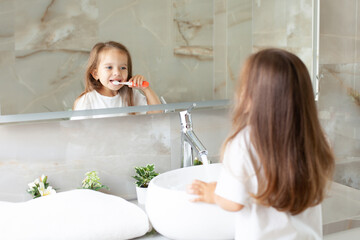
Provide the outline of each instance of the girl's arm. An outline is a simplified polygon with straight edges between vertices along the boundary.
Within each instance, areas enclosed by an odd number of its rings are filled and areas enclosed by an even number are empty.
[[[138,88],[145,94],[148,106],[149,105],[154,105],[161,104],[160,100],[156,93],[152,90],[150,86],[146,87],[136,87],[138,86],[142,86],[142,82],[145,81],[145,77],[141,75],[135,75],[128,81],[132,81],[135,85],[136,88]],[[146,113],[160,113],[163,111],[150,111]]]
[[[161,103],[158,96],[157,95],[150,87],[149,85],[149,87],[142,89],[142,90],[146,97],[148,105],[154,105],[161,104]]]
[[[161,103],[158,96],[157,95],[150,87],[149,87],[142,89],[142,90],[145,95],[147,100],[147,104],[150,105],[154,105],[161,104]],[[150,111],[146,113],[162,113],[162,111],[160,110],[156,111]]]
[[[202,202],[216,204],[218,205],[225,210],[229,211],[233,211],[233,212],[242,210],[244,206],[244,205],[231,201],[215,194],[216,182],[212,182],[208,183],[198,180],[196,180],[189,186],[188,191],[189,193],[198,195],[199,196],[191,201],[196,202]]]

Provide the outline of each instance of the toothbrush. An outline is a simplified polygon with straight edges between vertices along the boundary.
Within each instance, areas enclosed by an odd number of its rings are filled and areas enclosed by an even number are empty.
[[[133,82],[124,82],[115,81],[111,82],[115,85],[119,85],[122,84],[130,86],[133,86]],[[141,88],[142,87],[147,87],[149,86],[149,82],[145,81],[143,81],[142,84]]]

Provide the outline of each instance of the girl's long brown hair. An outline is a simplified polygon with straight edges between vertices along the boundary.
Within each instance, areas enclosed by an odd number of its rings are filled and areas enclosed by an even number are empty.
[[[228,142],[235,138],[238,133],[247,126],[250,126],[250,140],[254,147],[256,154],[249,152],[253,163],[260,162],[257,168],[258,186],[258,192],[253,196],[260,204],[273,207],[280,211],[285,211],[295,215],[303,211],[307,208],[319,204],[324,198],[327,184],[332,175],[334,167],[334,157],[331,149],[325,137],[319,122],[310,77],[305,65],[297,56],[284,50],[278,49],[265,49],[249,57],[241,72],[235,96],[232,118],[233,132],[225,141],[223,147],[223,152]],[[257,154],[258,160],[254,159]]]
[[[85,94],[93,90],[99,90],[103,85],[97,80],[93,78],[92,73],[98,66],[99,62],[99,55],[103,52],[112,48],[117,49],[123,53],[126,54],[127,58],[128,77],[127,82],[132,76],[132,63],[131,56],[129,52],[125,46],[117,42],[111,41],[107,42],[100,42],[94,45],[90,53],[87,65],[85,76],[85,88],[84,92],[79,95],[78,99]],[[133,92],[131,88],[125,85],[119,90],[121,96],[128,106],[133,106]]]

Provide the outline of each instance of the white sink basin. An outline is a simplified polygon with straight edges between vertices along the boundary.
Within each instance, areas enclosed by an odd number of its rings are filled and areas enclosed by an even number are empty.
[[[189,200],[196,197],[186,193],[186,187],[195,179],[197,179],[208,182],[217,180],[221,168],[221,164],[211,164],[207,166],[195,166],[173,170],[159,175],[152,180],[148,188],[146,204],[146,210],[149,218],[155,230],[166,237],[173,239],[234,239],[235,227],[235,214],[224,210],[217,206],[212,204],[190,202]]]

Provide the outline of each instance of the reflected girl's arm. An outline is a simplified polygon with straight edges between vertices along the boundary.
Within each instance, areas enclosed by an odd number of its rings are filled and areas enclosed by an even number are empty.
[[[139,87],[142,86],[142,82],[145,81],[145,77],[141,75],[134,75],[129,81],[133,82],[135,86],[134,87],[134,88],[138,88],[145,94],[148,106],[149,105],[154,105],[161,104],[160,100],[156,93],[152,90],[150,86],[146,87]],[[150,111],[146,113],[162,113],[162,111]]]
[[[144,89],[143,90],[143,91],[145,95],[147,100],[147,104],[150,105],[154,105],[161,104],[160,100],[156,93],[149,87],[148,87]],[[147,113],[162,113],[162,111],[150,111]]]

